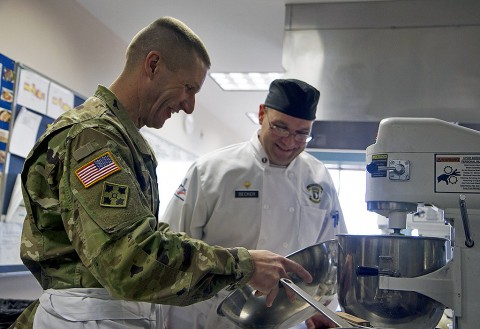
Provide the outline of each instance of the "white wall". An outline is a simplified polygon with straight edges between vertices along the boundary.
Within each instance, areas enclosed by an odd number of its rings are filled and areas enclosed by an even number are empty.
[[[0,0],[0,29],[2,37],[0,44],[1,53],[38,71],[46,76],[86,97],[90,96],[95,90],[98,84],[109,85],[121,71],[123,67],[126,44],[74,0]],[[183,115],[177,115],[170,119],[162,129],[155,131],[161,137],[185,149],[198,155],[239,140],[238,136],[232,135],[210,112],[197,102],[196,110],[193,114],[196,123],[193,134],[187,136],[183,129]],[[146,20],[145,25],[151,22]]]

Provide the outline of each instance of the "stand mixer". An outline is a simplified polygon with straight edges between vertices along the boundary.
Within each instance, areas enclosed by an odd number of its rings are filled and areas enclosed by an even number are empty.
[[[411,278],[398,277],[378,274],[378,288],[396,291],[414,291],[429,297],[452,309],[454,314],[453,329],[478,329],[478,314],[480,310],[480,284],[476,283],[480,270],[480,132],[451,123],[431,118],[388,118],[380,122],[376,143],[367,148],[367,163],[366,200],[368,209],[388,218],[388,226],[396,234],[406,227],[407,214],[416,212],[419,204],[432,205],[443,211],[445,221],[452,227],[450,239],[452,250],[452,258],[442,267],[429,274]]]

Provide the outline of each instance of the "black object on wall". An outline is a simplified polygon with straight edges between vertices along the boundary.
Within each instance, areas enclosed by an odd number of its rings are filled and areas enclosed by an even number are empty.
[[[314,121],[312,128],[312,140],[308,143],[307,148],[316,149],[343,150],[358,150],[365,151],[366,147],[375,143],[379,122],[367,122],[345,121]]]

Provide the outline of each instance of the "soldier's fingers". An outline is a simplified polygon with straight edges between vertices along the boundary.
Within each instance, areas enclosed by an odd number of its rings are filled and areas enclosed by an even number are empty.
[[[272,305],[274,300],[278,294],[279,290],[279,286],[277,285],[275,285],[273,289],[267,294],[266,299],[266,305],[267,307],[271,307]]]

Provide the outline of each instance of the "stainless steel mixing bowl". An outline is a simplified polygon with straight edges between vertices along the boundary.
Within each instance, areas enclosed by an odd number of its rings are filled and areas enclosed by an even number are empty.
[[[339,246],[338,253],[338,296],[340,305],[345,312],[367,320],[375,327],[387,327],[399,329],[410,329],[414,328],[433,329],[442,317],[444,306],[440,303],[419,293],[407,291],[382,290],[378,288],[378,275],[370,275],[366,276],[359,271],[363,266],[371,270],[370,274],[379,272],[383,275],[412,278],[430,273],[446,265],[446,256],[447,240],[438,238],[418,237],[395,235],[338,235]]]
[[[317,312],[314,308],[305,301],[297,298],[292,304],[288,299],[283,288],[270,308],[265,305],[265,297],[256,297],[251,286],[247,285],[234,291],[225,298],[217,308],[217,313],[228,318],[241,328],[260,328],[264,329],[283,328],[288,328],[304,321]],[[302,249],[286,257],[299,263],[309,271],[313,278],[312,282],[307,284],[294,274],[290,280],[318,301],[325,305],[331,302],[335,297],[337,289],[337,278],[338,244],[336,240],[331,240]]]

